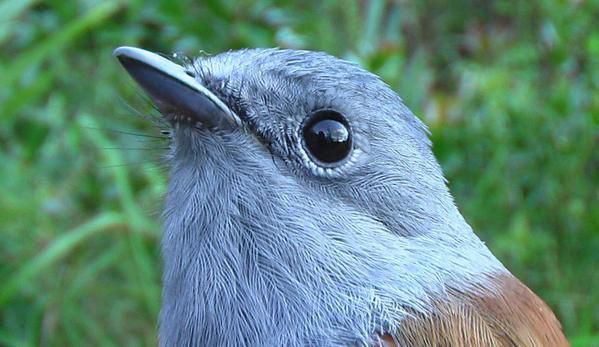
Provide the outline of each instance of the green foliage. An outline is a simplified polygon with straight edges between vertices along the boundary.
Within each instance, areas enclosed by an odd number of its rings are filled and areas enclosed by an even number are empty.
[[[159,158],[165,145],[158,131],[125,104],[140,101],[139,93],[111,56],[112,49],[124,43],[162,52],[213,53],[233,48],[273,46],[322,50],[356,61],[383,77],[430,127],[436,151],[463,214],[498,257],[554,308],[574,346],[599,346],[599,212],[599,48],[599,1],[502,1],[486,2],[459,0],[453,2],[331,1],[313,2],[272,0],[140,1],[0,1],[0,179],[2,183],[0,199],[0,345],[28,346],[33,345],[155,345],[155,328],[160,296],[159,229],[160,198],[164,192],[166,171]]]

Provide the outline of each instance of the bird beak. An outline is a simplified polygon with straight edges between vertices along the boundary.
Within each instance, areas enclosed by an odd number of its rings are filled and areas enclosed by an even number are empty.
[[[199,122],[203,127],[222,129],[233,129],[241,124],[239,117],[222,101],[193,77],[187,74],[185,68],[157,54],[138,48],[122,46],[114,50],[113,54],[136,82],[143,88],[166,118],[172,122],[186,121],[194,125]]]

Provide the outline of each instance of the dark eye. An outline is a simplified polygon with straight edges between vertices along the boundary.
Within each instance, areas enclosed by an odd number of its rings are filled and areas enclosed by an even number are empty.
[[[330,110],[321,110],[313,113],[305,124],[303,129],[303,133],[305,148],[312,158],[325,165],[338,163],[348,156],[352,148],[352,138],[350,128],[346,119],[340,113]]]

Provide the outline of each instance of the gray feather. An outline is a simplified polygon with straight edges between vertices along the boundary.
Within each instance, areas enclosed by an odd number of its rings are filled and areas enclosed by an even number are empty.
[[[376,341],[378,333],[398,331],[407,313],[429,311],[431,299],[444,296],[447,286],[480,290],[491,273],[505,270],[472,231],[455,206],[439,166],[432,153],[427,130],[385,83],[356,65],[322,53],[271,49],[234,51],[194,61],[195,78],[214,93],[244,120],[244,126],[232,132],[184,127],[174,130],[169,158],[170,176],[164,211],[164,234],[162,242],[164,265],[162,307],[160,318],[160,345],[165,346],[191,346],[246,345],[250,346],[363,345]],[[321,168],[310,161],[301,145],[300,128],[308,113],[320,108],[332,108],[346,116],[353,130],[355,147],[349,160],[338,168]]]

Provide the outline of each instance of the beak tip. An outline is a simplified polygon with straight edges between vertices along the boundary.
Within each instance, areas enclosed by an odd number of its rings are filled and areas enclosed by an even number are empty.
[[[135,60],[144,61],[148,60],[148,57],[154,55],[154,54],[145,50],[139,48],[128,46],[120,46],[113,50],[112,56],[120,60],[123,58],[130,58]]]
[[[124,55],[126,55],[126,51],[130,48],[126,46],[120,46],[113,50],[112,55],[113,57],[118,58]]]

